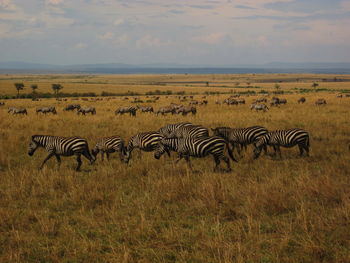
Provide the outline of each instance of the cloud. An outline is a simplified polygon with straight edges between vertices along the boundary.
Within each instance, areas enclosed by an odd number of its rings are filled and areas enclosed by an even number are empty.
[[[230,39],[230,37],[228,34],[221,32],[216,32],[207,35],[197,36],[192,38],[192,41],[197,42],[205,43],[211,45],[213,45],[221,43]]]
[[[106,40],[110,40],[114,38],[114,33],[112,32],[106,32],[105,34],[101,35],[98,36],[99,39]]]
[[[16,9],[16,5],[14,4],[13,4],[12,0],[0,0],[0,10],[2,9],[7,10],[9,11],[14,10]]]
[[[150,35],[146,35],[136,41],[136,46],[137,48],[141,48],[158,47],[171,45],[171,41],[163,41],[156,37]]]
[[[87,47],[88,45],[86,43],[80,42],[74,45],[75,50],[76,49],[83,49]]]
[[[114,25],[119,26],[124,24],[125,22],[125,20],[121,18],[117,19],[113,22]]]
[[[63,3],[65,1],[63,0],[47,0],[47,3],[53,5],[58,5]]]

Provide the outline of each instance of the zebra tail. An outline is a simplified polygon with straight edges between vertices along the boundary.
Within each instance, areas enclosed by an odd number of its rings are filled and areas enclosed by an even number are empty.
[[[226,146],[230,157],[234,162],[239,162],[234,158],[233,153],[233,152],[229,144],[229,143],[226,142]]]

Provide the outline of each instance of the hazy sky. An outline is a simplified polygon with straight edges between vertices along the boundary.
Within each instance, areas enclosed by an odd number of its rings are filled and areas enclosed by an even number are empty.
[[[108,63],[113,62],[135,64],[168,62],[186,64],[231,64],[262,63],[274,61],[295,62],[350,62],[350,0],[176,0],[0,0],[0,61],[20,61],[57,64]]]

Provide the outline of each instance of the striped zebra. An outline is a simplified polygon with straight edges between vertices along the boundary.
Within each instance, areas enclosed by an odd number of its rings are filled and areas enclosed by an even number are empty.
[[[99,139],[96,144],[94,148],[91,152],[95,159],[98,153],[101,152],[101,156],[102,162],[104,159],[104,155],[106,152],[107,160],[109,160],[109,155],[110,153],[119,152],[121,160],[123,159],[123,155],[125,152],[124,144],[124,140],[121,137],[117,136],[112,136],[108,137],[104,137]]]
[[[202,126],[198,125],[189,125],[187,126],[183,126],[179,128],[172,132],[169,136],[169,138],[178,138],[197,137],[208,137],[209,135],[208,129]]]
[[[251,104],[250,108],[251,110],[255,109],[257,111],[261,111],[261,110],[265,112],[270,109],[266,106],[268,105],[262,104]]]
[[[256,147],[254,150],[254,159],[257,159],[260,155],[262,148],[267,145],[274,147],[274,154],[278,153],[281,159],[281,156],[280,146],[289,148],[298,145],[300,153],[300,156],[302,156],[305,150],[307,157],[309,154],[309,149],[310,145],[309,138],[309,134],[305,130],[297,128],[293,128],[295,129],[279,130],[273,131],[268,133],[260,138],[256,143]]]
[[[137,113],[138,108],[134,106],[124,106],[126,107],[121,107],[115,111],[115,115],[118,115],[116,114],[122,115],[126,113],[129,113],[130,116],[136,116],[136,111]]]
[[[87,158],[90,162],[91,165],[95,160],[90,153],[87,141],[85,139],[78,137],[63,137],[44,135],[33,135],[30,141],[28,155],[32,156],[36,150],[40,147],[45,148],[49,153],[41,165],[40,168],[41,170],[43,166],[51,157],[55,156],[59,165],[61,164],[61,160],[60,156],[71,156],[75,155],[78,164],[75,171],[79,171],[82,163],[81,159],[81,155]]]
[[[96,109],[93,107],[87,107],[83,108],[79,108],[77,111],[78,116],[81,112],[83,114],[81,115],[86,115],[87,113],[91,113],[91,115],[95,115],[96,113]]]
[[[158,142],[164,138],[164,136],[158,132],[142,132],[144,133],[139,133],[131,137],[126,148],[124,156],[124,163],[128,163],[131,157],[131,153],[135,148],[146,152],[150,152],[155,150],[157,146]],[[139,154],[139,158],[141,154],[141,152],[140,151]]]
[[[48,107],[41,107],[36,109],[36,114],[38,114],[40,112],[46,115],[48,113],[57,114],[57,112],[54,106],[50,106]]]
[[[28,115],[27,110],[24,108],[19,108],[11,107],[8,109],[8,113],[12,113],[13,115],[22,114]]]
[[[158,132],[162,134],[163,136],[167,138],[176,130],[184,126],[191,126],[194,124],[187,122],[181,122],[183,123],[170,124],[166,125],[158,130]]]
[[[232,151],[236,145],[237,147],[237,151],[239,155],[241,155],[241,151],[242,149],[247,150],[247,145],[251,144],[255,145],[259,138],[267,134],[268,130],[265,128],[261,126],[250,126],[252,127],[242,128],[235,128],[223,127],[219,127],[212,129],[214,135],[221,137],[227,141],[232,145]],[[265,153],[267,152],[267,148],[265,145],[264,149]]]
[[[214,156],[215,166],[214,170],[216,170],[218,167],[222,159],[227,165],[227,169],[231,171],[229,158],[224,154],[226,147],[230,157],[233,161],[238,162],[233,156],[232,152],[228,146],[228,143],[222,138],[215,136],[208,137],[197,138],[189,137],[180,139],[176,138],[169,138],[161,140],[158,145],[154,154],[155,159],[159,159],[165,152],[174,151],[178,153],[178,160],[175,162],[179,162],[184,157],[191,169],[190,157],[194,157],[201,158],[210,155]]]

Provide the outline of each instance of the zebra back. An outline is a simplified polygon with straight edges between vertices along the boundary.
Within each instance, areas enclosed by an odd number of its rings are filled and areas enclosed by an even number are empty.
[[[168,137],[176,130],[182,127],[187,126],[193,125],[192,123],[186,122],[182,122],[184,123],[169,124],[159,129],[158,132],[162,134],[163,136]]]
[[[190,125],[186,126],[183,126],[177,129],[169,135],[169,138],[179,138],[198,137],[208,137],[209,135],[208,129],[202,126],[198,125]]]

